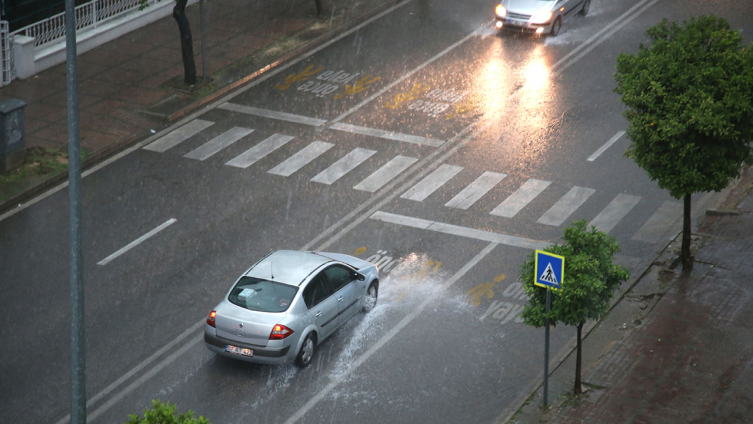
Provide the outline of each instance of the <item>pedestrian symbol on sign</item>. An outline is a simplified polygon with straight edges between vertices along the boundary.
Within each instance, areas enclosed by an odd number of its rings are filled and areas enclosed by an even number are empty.
[[[554,273],[554,271],[550,262],[547,266],[544,272],[538,279],[555,285],[559,285],[556,277]]]

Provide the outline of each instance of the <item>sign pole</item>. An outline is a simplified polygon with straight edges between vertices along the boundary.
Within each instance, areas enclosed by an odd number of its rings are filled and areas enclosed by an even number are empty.
[[[543,407],[546,408],[548,403],[548,377],[549,369],[548,371],[549,354],[550,332],[549,319],[548,317],[550,309],[551,296],[551,292],[547,287],[546,298],[546,307],[545,330],[545,342],[544,375],[543,402]]]

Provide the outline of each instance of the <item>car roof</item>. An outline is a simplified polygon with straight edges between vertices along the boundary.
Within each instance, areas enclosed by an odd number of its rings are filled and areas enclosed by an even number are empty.
[[[251,277],[284,283],[291,285],[298,286],[314,271],[326,263],[335,262],[331,259],[314,253],[297,251],[281,250],[272,253],[264,258],[252,267],[245,275]]]

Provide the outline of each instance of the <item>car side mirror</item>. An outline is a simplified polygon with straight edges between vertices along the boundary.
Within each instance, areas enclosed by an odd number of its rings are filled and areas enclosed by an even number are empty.
[[[355,272],[355,278],[359,281],[363,281],[365,280],[365,276],[363,274]]]

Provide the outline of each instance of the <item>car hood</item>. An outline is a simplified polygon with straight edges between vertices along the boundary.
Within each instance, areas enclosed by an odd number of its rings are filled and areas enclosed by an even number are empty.
[[[509,14],[510,12],[519,14],[532,15],[542,10],[551,10],[557,2],[552,1],[532,0],[503,0],[502,4],[507,10]]]
[[[372,264],[368,262],[358,258],[345,254],[340,253],[320,252],[315,252],[318,254],[337,261],[343,262],[359,270],[372,265]]]

